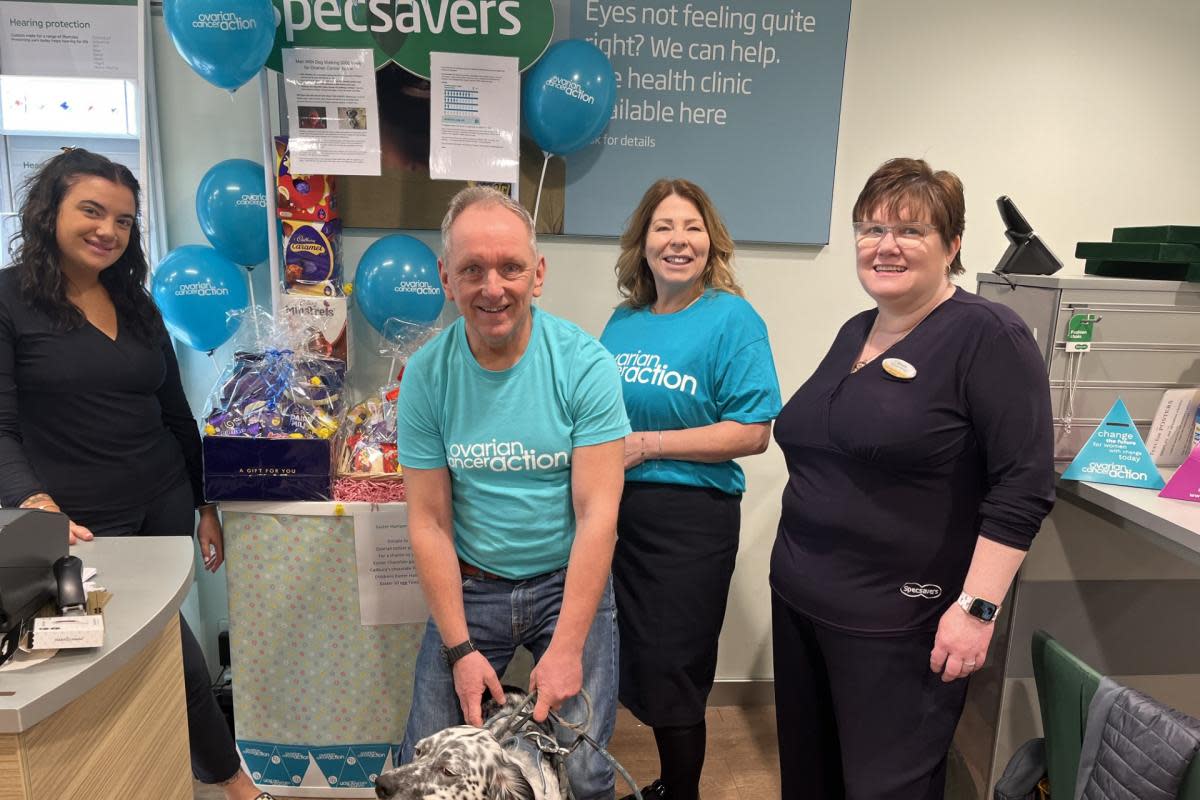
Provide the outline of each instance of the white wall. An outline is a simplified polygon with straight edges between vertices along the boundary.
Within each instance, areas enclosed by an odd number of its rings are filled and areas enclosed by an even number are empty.
[[[1200,3],[1195,0],[1100,0],[980,2],[957,0],[857,1],[851,15],[830,243],[826,248],[743,247],[735,259],[748,296],[769,326],[785,400],[816,366],[843,320],[869,304],[853,276],[854,250],[849,233],[850,210],[863,181],[880,162],[895,155],[919,156],[962,177],[968,194],[963,286],[974,288],[974,273],[992,268],[1007,245],[994,203],[999,194],[1009,194],[1071,273],[1083,270],[1072,254],[1077,240],[1108,240],[1114,225],[1200,224],[1200,47]],[[191,204],[195,185],[211,163],[230,157],[258,158],[258,111],[249,86],[232,101],[190,74],[161,34],[158,69],[171,245],[202,241]],[[745,462],[749,488],[743,503],[742,546],[723,637],[719,679],[758,679],[771,677],[767,568],[785,476],[781,455],[775,447]],[[598,334],[616,300],[612,271],[616,244],[559,237],[543,243],[550,268],[542,306]],[[344,243],[347,266],[354,265],[370,238],[349,235]]]

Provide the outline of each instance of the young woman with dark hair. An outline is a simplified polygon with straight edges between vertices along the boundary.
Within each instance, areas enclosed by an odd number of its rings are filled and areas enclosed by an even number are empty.
[[[203,504],[200,437],[185,396],[172,344],[146,286],[148,267],[140,240],[138,183],[127,168],[86,150],[69,149],[45,162],[26,184],[12,268],[0,272],[0,505],[61,512],[69,516],[71,544],[98,536],[198,534],[206,568],[215,571],[223,561],[221,525],[214,506]],[[265,799],[242,770],[234,743],[210,689],[210,677],[199,644],[181,617],[180,625],[193,773],[202,782],[221,785],[227,800]]]

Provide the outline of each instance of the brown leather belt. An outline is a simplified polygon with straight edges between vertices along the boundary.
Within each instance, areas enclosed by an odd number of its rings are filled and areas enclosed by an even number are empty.
[[[487,571],[466,562],[459,558],[459,565],[461,574],[466,577],[487,579],[488,580],[513,580],[503,576]]]

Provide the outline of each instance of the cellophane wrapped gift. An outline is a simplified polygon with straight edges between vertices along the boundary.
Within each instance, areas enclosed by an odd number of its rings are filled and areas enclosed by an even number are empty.
[[[397,450],[397,413],[396,404],[399,388],[398,384],[391,384],[370,396],[348,410],[340,427],[336,445],[334,496],[337,500],[379,503],[404,501],[406,497],[404,483]]]
[[[252,326],[243,323],[231,363],[225,368],[209,396],[204,417],[206,498],[210,500],[326,500],[332,499],[332,444],[343,410],[344,362],[309,353],[287,328],[278,328],[260,316]]]

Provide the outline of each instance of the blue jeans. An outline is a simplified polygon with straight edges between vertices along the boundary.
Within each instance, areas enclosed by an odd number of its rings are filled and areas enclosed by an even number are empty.
[[[498,673],[502,675],[519,645],[527,648],[537,662],[549,646],[562,604],[566,569],[521,582],[464,577],[461,584],[470,639]],[[450,671],[439,654],[443,639],[432,617],[428,622],[415,667],[413,701],[401,750],[401,763],[410,763],[416,742],[449,726],[465,724]],[[583,687],[592,701],[592,717],[585,732],[603,747],[607,747],[615,726],[618,644],[615,603],[610,579],[604,590],[582,654]],[[577,800],[610,800],[614,795],[614,772],[610,764],[584,742],[566,760],[572,788]],[[565,703],[558,713],[567,722],[581,721],[586,713],[586,704],[578,696]],[[577,735],[561,727],[556,731],[561,744],[570,745]]]

